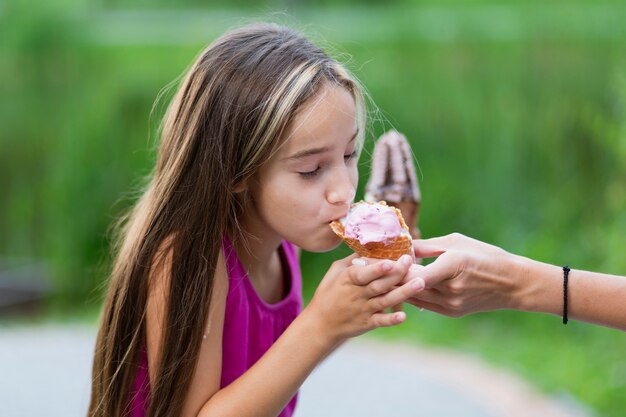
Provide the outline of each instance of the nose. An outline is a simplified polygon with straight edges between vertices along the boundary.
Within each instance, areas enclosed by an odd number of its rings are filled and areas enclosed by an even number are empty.
[[[329,187],[327,194],[327,200],[330,204],[337,205],[349,205],[355,197],[356,193],[356,188],[351,179],[349,173],[344,171],[333,178]]]

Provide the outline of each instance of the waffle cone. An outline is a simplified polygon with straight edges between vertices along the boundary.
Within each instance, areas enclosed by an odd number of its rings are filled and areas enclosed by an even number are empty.
[[[389,259],[396,260],[403,255],[406,254],[413,256],[412,243],[410,235],[404,234],[392,239],[390,239],[385,242],[370,242],[364,245],[361,244],[358,239],[347,237],[345,235],[345,227],[339,220],[335,220],[329,224],[334,233],[338,236],[354,251],[360,256],[379,259]],[[408,232],[408,228],[404,220],[400,211],[394,207],[401,226]],[[360,204],[373,204],[375,203],[361,202]],[[383,200],[379,203],[387,205]]]

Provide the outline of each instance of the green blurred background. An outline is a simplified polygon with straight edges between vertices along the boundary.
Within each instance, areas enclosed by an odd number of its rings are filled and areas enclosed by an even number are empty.
[[[625,1],[421,1],[417,0],[352,2],[347,0],[295,1],[126,1],[51,0],[47,2],[0,1],[0,263],[6,269],[32,264],[45,265],[54,292],[36,320],[85,320],[95,323],[109,264],[109,225],[134,202],[135,190],[154,162],[155,130],[171,92],[150,113],[159,91],[183,72],[202,48],[228,28],[267,18],[299,28],[349,67],[366,86],[374,103],[366,150],[381,133],[394,126],[410,139],[419,165],[423,202],[419,223],[425,238],[457,231],[546,262],[626,275],[626,5]],[[375,332],[379,337],[447,347],[473,353],[489,362],[517,372],[548,393],[573,397],[604,416],[624,415],[626,382],[626,337],[623,333],[574,322],[564,328],[557,317],[502,312],[452,319],[411,310],[407,325]],[[345,247],[328,254],[303,254],[306,298],[310,296],[331,261],[349,253]],[[363,185],[369,172],[368,152],[360,161]]]

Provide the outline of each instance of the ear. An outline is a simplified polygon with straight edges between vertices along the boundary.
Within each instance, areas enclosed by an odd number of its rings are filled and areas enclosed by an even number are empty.
[[[247,190],[248,188],[248,182],[246,181],[239,181],[232,186],[232,191],[236,194],[241,193]]]

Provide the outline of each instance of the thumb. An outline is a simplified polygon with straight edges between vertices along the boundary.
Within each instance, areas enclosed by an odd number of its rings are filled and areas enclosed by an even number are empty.
[[[443,255],[439,257],[434,261],[422,269],[419,276],[425,281],[425,288],[434,288],[442,282],[454,277],[458,268],[454,261],[455,257]]]
[[[335,261],[334,264],[342,268],[346,268],[352,265],[352,261],[355,259],[359,258],[359,256],[356,252],[346,257]]]

